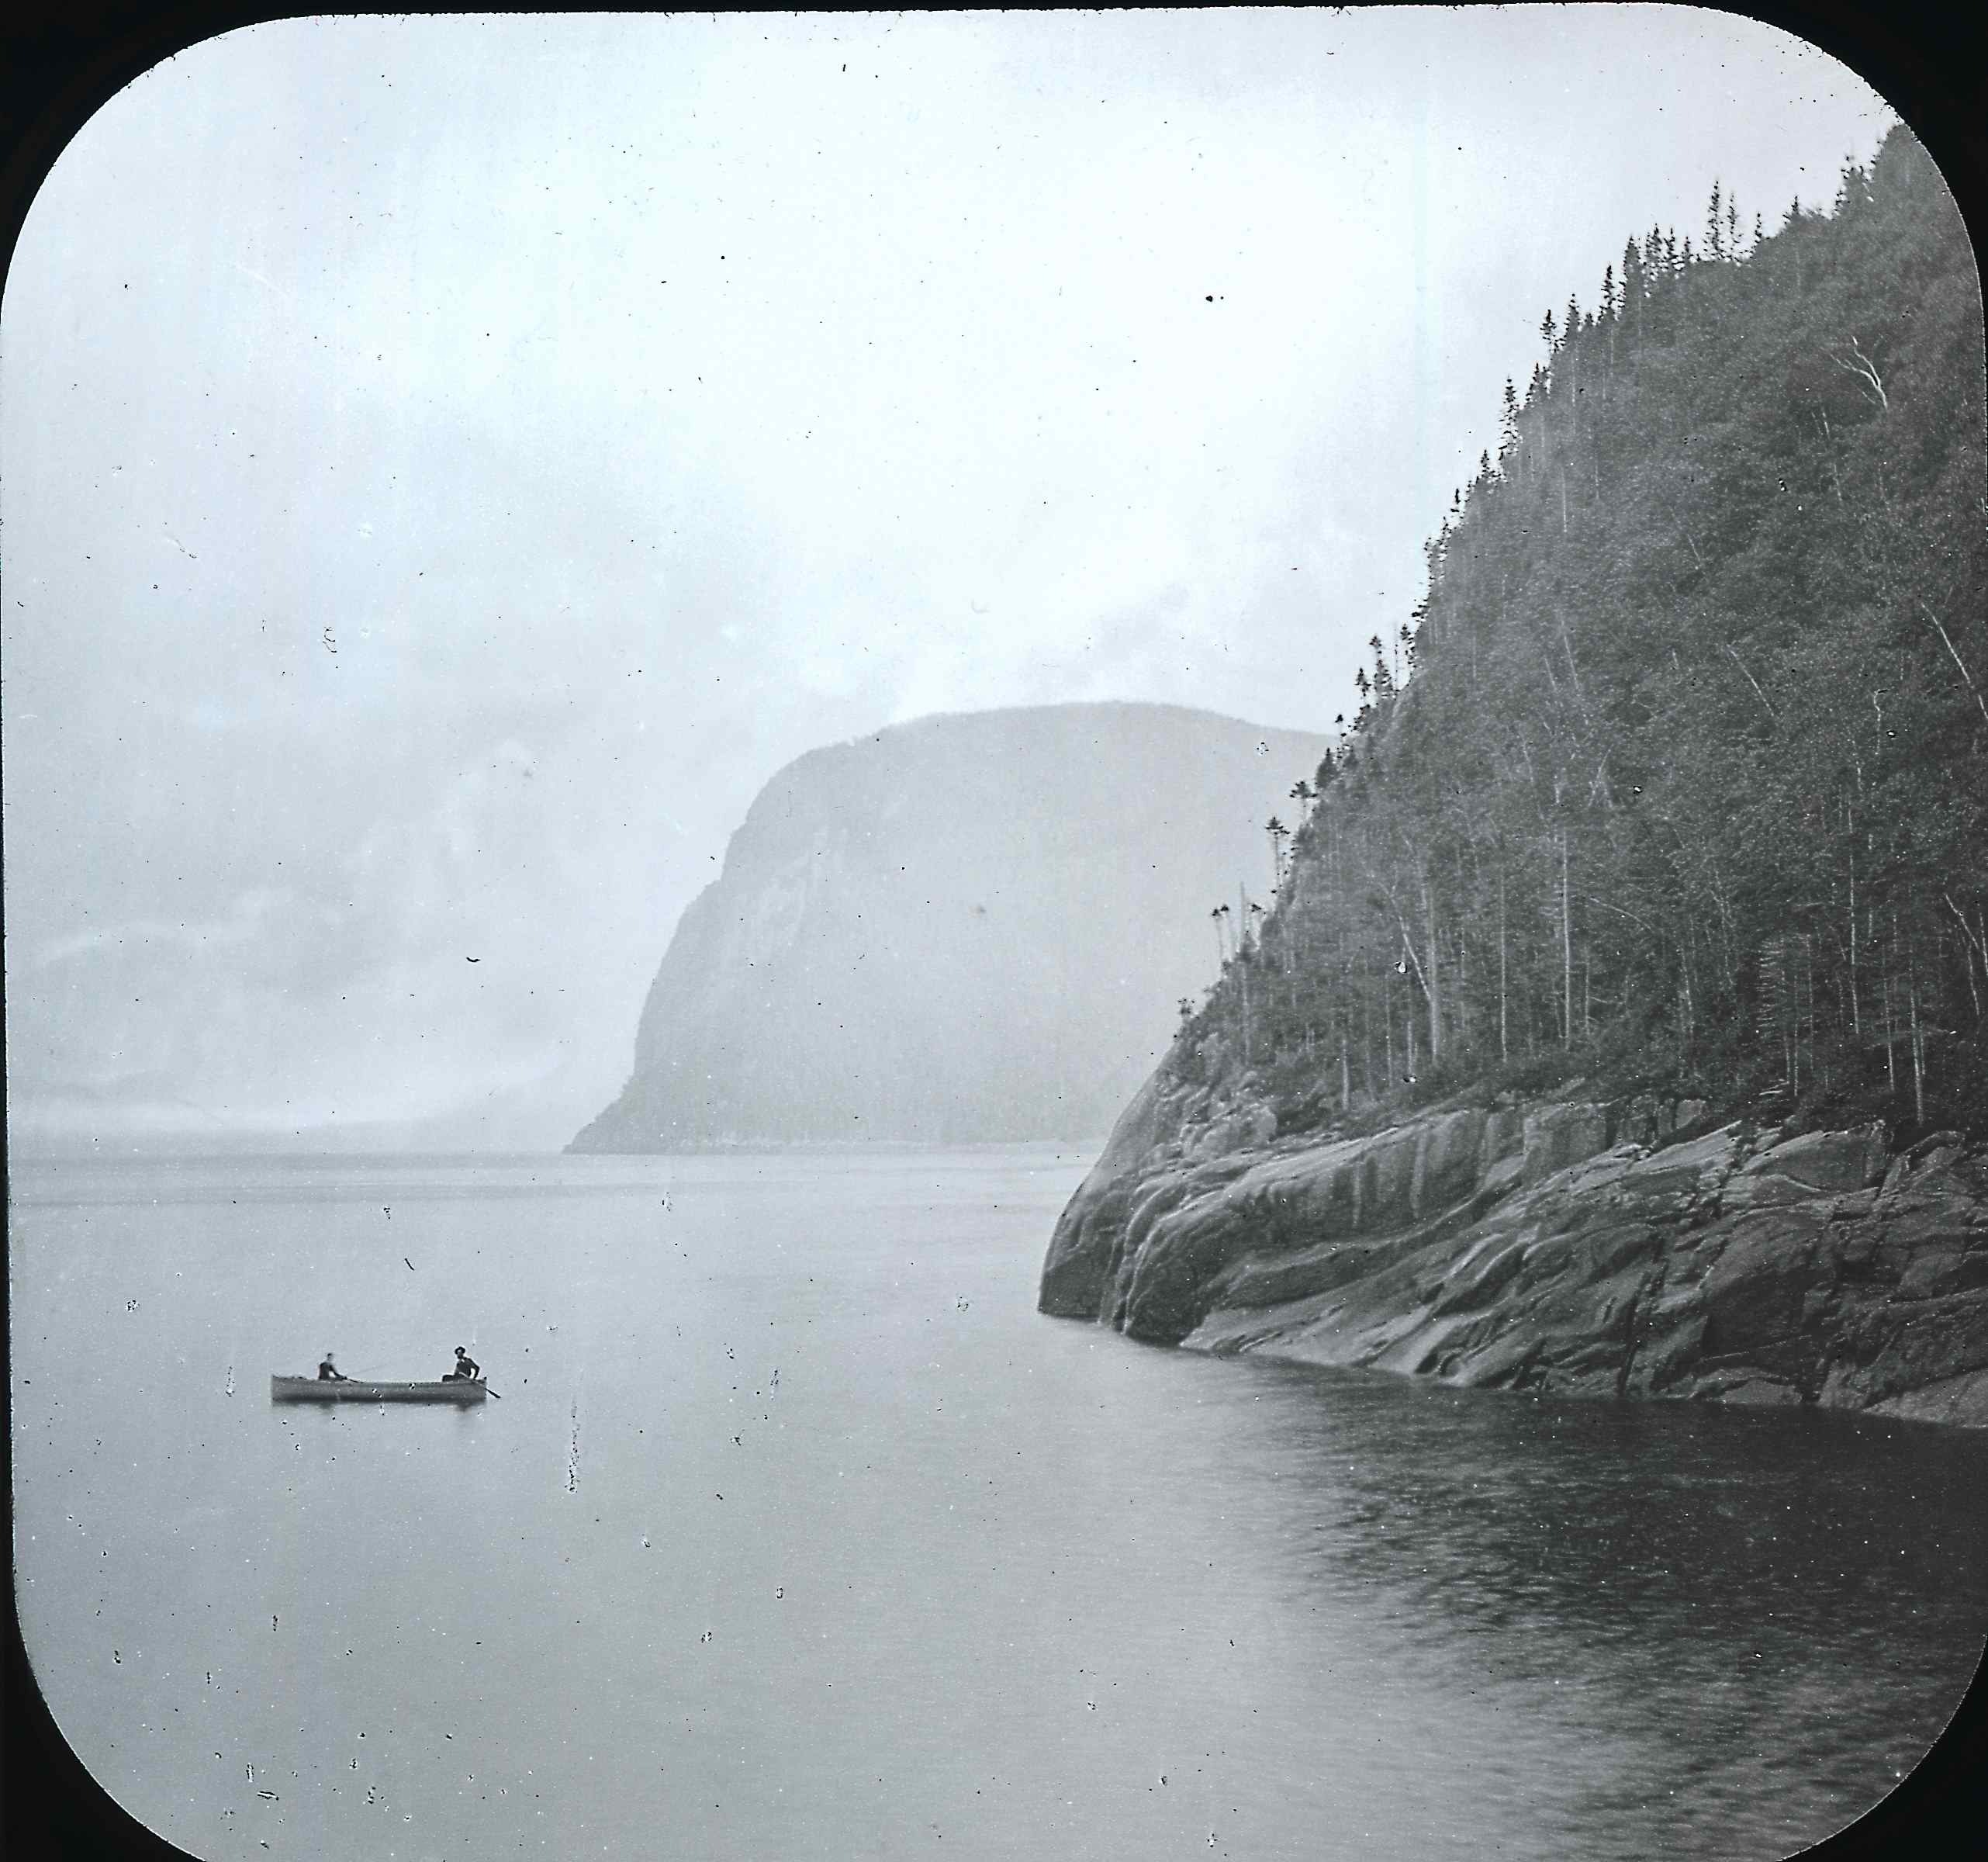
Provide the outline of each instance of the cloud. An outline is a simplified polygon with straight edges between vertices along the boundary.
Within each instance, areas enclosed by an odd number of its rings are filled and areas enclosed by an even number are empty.
[[[202,923],[138,919],[111,926],[88,928],[46,941],[29,959],[32,968],[39,971],[82,956],[135,947],[173,946],[195,954],[213,948],[243,946],[258,937],[272,910],[287,902],[288,895],[259,888],[239,895],[228,917]]]
[[[1592,282],[1652,218],[1692,225],[1713,175],[1763,207],[1828,194],[1840,157],[1875,142],[1883,106],[1830,61],[1737,16],[1652,8],[1135,14],[334,19],[275,22],[195,47],[121,92],[63,154],[23,227],[5,298],[5,739],[10,1076],[95,1084],[143,1075],[231,1119],[484,1105],[494,1090],[606,1099],[625,1073],[637,1009],[672,926],[767,777],[804,750],[926,711],[1087,697],[1188,702],[1292,727],[1328,722],[1371,633],[1392,635],[1420,591],[1421,545],[1494,429],[1501,381],[1529,367],[1540,310]]]

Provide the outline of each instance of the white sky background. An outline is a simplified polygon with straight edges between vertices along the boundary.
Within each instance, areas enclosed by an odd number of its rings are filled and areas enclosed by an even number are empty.
[[[1422,548],[1540,350],[1535,329],[1655,220],[1696,235],[1714,176],[1775,226],[1793,194],[1826,206],[1845,156],[1867,159],[1892,116],[1844,67],[1767,26],[1685,8],[1152,15],[341,19],[272,22],[188,50],[112,99],[61,156],[27,219],[0,310],[9,1068],[17,1136],[72,1122],[208,1133],[456,1115],[469,1140],[561,1144],[626,1077],[640,1002],[674,925],[761,784],[805,749],[932,711],[1103,697],[1183,702],[1299,729],[1329,726],[1371,633],[1394,634],[1421,591]]]

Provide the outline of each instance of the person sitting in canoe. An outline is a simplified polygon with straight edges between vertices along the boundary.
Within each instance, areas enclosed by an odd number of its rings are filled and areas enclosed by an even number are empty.
[[[317,1375],[319,1380],[347,1380],[344,1374],[337,1370],[333,1361],[333,1353],[328,1349],[324,1355],[318,1369]]]
[[[475,1380],[481,1374],[481,1366],[470,1358],[463,1347],[458,1345],[455,1349],[456,1364],[445,1376],[444,1380]]]

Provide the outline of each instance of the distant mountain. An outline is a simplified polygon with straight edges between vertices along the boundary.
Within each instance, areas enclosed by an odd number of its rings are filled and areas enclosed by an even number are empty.
[[[648,998],[637,1037],[634,1073],[617,1099],[573,1140],[576,1151],[647,1151],[740,1144],[884,1140],[963,1142],[1100,1136],[1171,1041],[1181,998],[1196,995],[1219,967],[1214,905],[1270,891],[1271,849],[1263,825],[1319,763],[1326,740],[1181,708],[1105,703],[928,718],[803,756],[770,780],[731,840],[721,876],[684,912]]]

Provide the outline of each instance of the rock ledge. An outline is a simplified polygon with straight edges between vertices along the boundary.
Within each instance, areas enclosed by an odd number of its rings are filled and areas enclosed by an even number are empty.
[[[1710,1122],[1696,1101],[1603,1102],[1570,1095],[1533,1105],[1437,1109],[1378,1134],[1332,1140],[1279,1139],[1268,1107],[1208,1105],[1160,1072],[1136,1097],[1056,1226],[1042,1276],[1041,1310],[1108,1323],[1135,1337],[1203,1350],[1372,1368],[1465,1385],[1841,1408],[1988,1426],[1988,1152],[1941,1133],[1893,1157],[1881,1126],[1793,1135]]]

